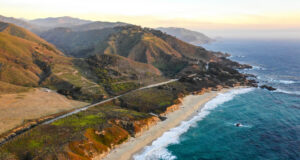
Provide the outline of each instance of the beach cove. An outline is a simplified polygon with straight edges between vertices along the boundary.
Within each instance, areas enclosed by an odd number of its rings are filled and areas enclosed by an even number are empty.
[[[143,133],[138,137],[132,137],[126,142],[117,147],[110,152],[107,156],[103,158],[105,160],[110,160],[119,159],[126,160],[133,159],[133,155],[142,152],[143,148],[151,144],[155,140],[160,137],[173,128],[181,124],[187,120],[191,119],[201,112],[206,103],[218,96],[222,96],[224,94],[232,91],[239,90],[239,88],[245,88],[243,87],[235,87],[233,88],[225,88],[219,91],[213,91],[207,92],[201,95],[189,95],[183,98],[182,104],[180,105],[179,109],[166,115],[167,119],[159,122],[148,130]],[[101,157],[95,157],[94,160],[101,159]]]

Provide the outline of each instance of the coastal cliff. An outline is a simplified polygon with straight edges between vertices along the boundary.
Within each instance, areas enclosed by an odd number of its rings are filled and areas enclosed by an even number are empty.
[[[179,109],[184,97],[191,94],[201,95],[214,90],[220,90],[221,86],[202,88],[190,88],[187,82],[175,82],[161,86],[137,91],[124,96],[116,100],[105,103],[68,117],[56,121],[51,124],[42,125],[35,128],[27,134],[21,135],[10,142],[3,145],[0,149],[0,159],[5,159],[8,157],[12,159],[22,159],[27,156],[31,159],[81,159],[86,160],[95,158],[100,159],[106,156],[111,150],[128,141],[130,137],[138,137],[161,121],[159,117],[151,115],[148,112],[156,113],[161,116],[165,116]],[[50,147],[52,150],[44,150],[43,147]],[[135,103],[139,101],[142,105],[136,108],[139,104]],[[143,97],[151,95],[147,100]]]
[[[121,144],[126,142],[130,137],[137,137],[141,135],[151,127],[155,125],[160,119],[154,116],[148,118],[140,120],[132,121],[128,121],[120,120],[116,119],[111,121],[112,126],[104,129],[101,132],[91,128],[87,129],[84,135],[87,140],[80,141],[76,141],[70,142],[66,149],[68,154],[68,158],[73,159],[91,159],[97,157],[98,160],[106,156],[113,149],[117,147]]]
[[[104,157],[113,149],[127,141],[131,137],[137,137],[142,136],[144,132],[151,128],[161,120],[160,117],[164,117],[169,114],[179,109],[184,97],[188,95],[202,95],[208,92],[221,90],[223,88],[228,88],[236,86],[256,86],[255,82],[247,80],[246,76],[231,69],[212,65],[208,71],[196,73],[191,75],[184,75],[177,81],[164,85],[131,92],[116,99],[64,118],[56,121],[50,124],[42,125],[36,127],[26,134],[20,135],[9,142],[1,146],[0,151],[0,159],[23,159],[27,157],[29,159],[81,159],[86,160],[95,158],[99,159]],[[43,150],[46,146],[50,150]],[[155,114],[160,116],[153,116],[151,113]]]
[[[178,111],[184,97],[193,94],[202,94],[215,90],[237,86],[257,86],[255,81],[247,79],[249,75],[239,73],[237,69],[252,68],[248,65],[243,65],[227,59],[225,54],[208,51],[203,48],[186,43],[174,37],[157,30],[133,26],[111,28],[112,34],[99,38],[108,29],[102,30],[81,32],[71,31],[64,34],[59,33],[55,34],[57,30],[50,31],[44,37],[50,41],[58,39],[62,41],[54,45],[63,50],[68,50],[68,54],[79,58],[67,57],[62,53],[53,48],[51,44],[42,47],[42,52],[38,47],[40,42],[30,42],[22,37],[17,37],[11,32],[0,33],[8,37],[10,41],[6,38],[1,39],[7,48],[12,49],[5,51],[3,55],[10,55],[10,60],[3,56],[0,63],[0,82],[3,82],[24,87],[47,87],[70,98],[99,104],[89,108],[80,110],[73,114],[68,115],[49,124],[38,125],[43,121],[57,116],[30,122],[10,132],[11,135],[22,133],[14,138],[7,136],[8,142],[0,146],[0,160],[15,159],[80,159],[87,160],[96,157],[104,157],[110,151],[126,141],[131,137],[140,137],[146,131],[160,121],[164,120],[168,114]],[[32,81],[32,85],[22,83],[14,80],[16,74],[11,74],[8,66],[15,66],[16,72],[21,75],[17,77],[19,81],[24,70],[31,74],[31,68],[35,67],[39,76],[25,75]],[[147,84],[152,84],[176,78],[176,80],[163,85],[139,89]],[[9,41],[27,44],[23,49],[17,44],[11,46]],[[17,48],[26,52],[20,55],[13,48]],[[115,96],[113,100],[104,103],[103,100]],[[17,30],[23,31],[22,27],[13,27]],[[70,38],[74,39],[74,43],[70,44]],[[28,60],[21,63],[19,60]],[[88,41],[83,41],[82,36]],[[88,42],[86,45],[81,42]]]

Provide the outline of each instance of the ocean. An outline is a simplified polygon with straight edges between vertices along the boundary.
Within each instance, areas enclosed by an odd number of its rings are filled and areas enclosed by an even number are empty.
[[[230,39],[223,39],[214,43],[202,46],[209,50],[226,52],[232,55],[230,59],[243,63],[254,65],[253,69],[240,71],[256,75],[260,85],[265,84],[275,87],[278,90],[272,92],[257,88],[236,89],[218,96],[207,103],[202,109],[200,113],[191,119],[183,122],[177,127],[172,129],[164,134],[150,145],[145,147],[141,152],[134,155],[134,160],[213,160],[217,159],[224,160],[300,160],[300,40],[252,40]],[[236,127],[237,122],[241,124],[241,127]]]

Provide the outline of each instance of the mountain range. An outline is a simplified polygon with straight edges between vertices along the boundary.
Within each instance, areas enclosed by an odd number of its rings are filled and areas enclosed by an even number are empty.
[[[214,42],[212,41],[216,41],[214,39],[210,38],[202,33],[190,30],[184,28],[168,27],[160,27],[155,29],[160,30],[170,35],[172,35],[179,39],[192,44],[199,45]]]
[[[95,30],[107,28],[111,28],[119,26],[125,26],[131,24],[120,22],[112,22],[94,21],[75,18],[67,16],[61,17],[54,17],[42,18],[31,20],[17,19],[17,18],[1,16],[0,14],[0,21],[14,24],[27,29],[37,34],[41,34],[42,32],[56,28],[64,27],[65,28],[69,28],[75,31],[82,31]],[[186,42],[198,45],[212,42],[214,40],[203,34],[199,32],[188,30],[188,29],[172,27],[160,27],[156,29],[166,33]]]
[[[8,23],[1,22],[1,41],[0,51],[2,52],[1,57],[0,79],[1,83],[7,83],[16,87],[46,87],[57,91],[62,94],[76,99],[92,101],[97,100],[113,95],[119,94],[138,87],[145,84],[147,79],[173,78],[179,75],[184,75],[192,72],[205,70],[205,66],[210,62],[216,62],[233,65],[229,67],[242,67],[237,63],[232,62],[225,58],[227,55],[220,53],[208,51],[201,47],[190,44],[158,30],[128,24],[119,22],[115,23],[107,22],[93,22],[76,18],[66,17],[38,19],[30,21],[26,21],[19,19],[3,17],[2,15],[1,20],[12,22]],[[39,28],[39,36],[20,26],[31,28]],[[108,59],[109,64],[103,62]],[[44,25],[48,28],[41,29]]]
[[[1,81],[0,91],[5,93],[9,91],[11,93],[26,90],[25,88],[32,87],[45,87],[50,88],[75,99],[88,100],[95,100],[104,98],[111,94],[121,93],[130,89],[136,88],[141,83],[137,83],[140,79],[144,79],[152,77],[157,77],[161,74],[159,70],[150,65],[133,61],[127,58],[115,55],[99,56],[95,59],[91,60],[91,57],[83,59],[67,57],[53,45],[31,32],[25,29],[12,24],[1,22],[0,27],[0,83]],[[110,63],[103,64],[103,59],[111,59]],[[117,87],[123,87],[126,86],[123,90],[119,91]],[[94,67],[101,63],[101,68],[96,68]],[[121,83],[122,81],[126,81],[126,83]],[[127,83],[131,79],[131,83]],[[113,84],[118,82],[118,85]]]
[[[0,159],[63,159],[89,160],[99,156],[105,156],[113,148],[127,141],[129,137],[136,137],[144,131],[161,120],[165,119],[164,115],[176,109],[185,95],[192,94],[202,94],[207,91],[243,85],[256,86],[255,81],[246,80],[246,75],[240,73],[235,69],[249,68],[250,66],[237,63],[225,58],[229,55],[218,52],[209,51],[199,46],[193,45],[161,31],[120,22],[115,23],[107,22],[93,22],[67,17],[39,19],[30,21],[26,21],[13,18],[1,17],[0,28],[0,95],[14,93],[19,96],[12,100],[19,103],[22,109],[22,93],[35,89],[46,88],[44,92],[58,93],[65,96],[69,99],[95,103],[89,108],[80,108],[72,113],[59,111],[54,114],[41,115],[38,119],[28,120],[26,116],[23,123],[0,135]],[[51,120],[61,115],[62,117],[52,123],[40,125]],[[168,81],[159,86],[144,87],[148,85]]]

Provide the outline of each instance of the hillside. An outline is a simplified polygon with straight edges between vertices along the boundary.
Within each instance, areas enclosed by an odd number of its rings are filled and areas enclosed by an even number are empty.
[[[176,37],[181,40],[189,43],[194,44],[196,45],[209,43],[215,41],[202,33],[186,29],[182,28],[171,27],[163,28],[165,27],[160,27],[156,29]]]
[[[57,28],[41,34],[42,37],[55,45],[67,54],[76,57],[86,57],[97,54],[115,54],[132,59],[132,60],[153,65],[166,74],[174,75],[191,63],[205,63],[211,61],[216,61],[219,59],[217,55],[200,47],[195,46],[182,41],[172,36],[165,34],[160,31],[131,25],[132,26],[125,26],[80,32],[77,32],[71,29],[65,28]]]
[[[45,39],[50,42],[56,46],[67,55],[77,57],[87,57],[90,55],[92,55],[96,45],[100,44],[112,33],[116,31],[112,28],[108,28],[100,30],[94,30],[82,32],[76,32],[69,28],[57,28],[50,30],[41,34],[41,37]]]
[[[0,22],[0,32],[2,33],[6,33],[6,34],[18,37],[24,39],[34,42],[38,43],[45,46],[46,47],[50,50],[51,50],[57,53],[58,54],[63,54],[57,50],[54,46],[38,36],[31,32],[23,28],[17,26],[13,24],[8,23]]]
[[[14,25],[1,22],[0,43],[0,62],[1,66],[0,71],[0,81],[8,83],[11,87],[15,86],[17,92],[20,87],[38,87],[42,86],[51,88],[56,90],[76,87],[88,87],[95,86],[94,88],[98,90],[102,90],[100,86],[94,84],[92,81],[85,79],[80,74],[73,64],[73,59],[66,57],[51,44],[40,38],[26,29],[21,28]],[[82,95],[95,95],[95,92],[87,91],[86,93],[82,93]],[[1,90],[7,88],[6,84],[5,86],[1,86]],[[76,98],[80,100],[80,97]]]
[[[150,84],[156,81],[164,79],[161,75],[161,73],[158,69],[153,66],[149,64],[140,63],[127,58],[116,55],[97,55],[84,59],[76,59],[74,60],[77,67],[86,77],[93,80],[97,83],[102,85],[107,93],[110,95],[117,95],[122,94],[131,90],[145,85],[146,84]]]
[[[157,123],[166,119],[166,114],[179,108],[183,97],[192,94],[203,94],[210,91],[239,86],[258,86],[254,80],[247,80],[247,75],[239,73],[236,69],[250,67],[227,59],[225,54],[208,51],[203,48],[189,44],[172,36],[157,30],[135,26],[122,26],[84,31],[76,31],[70,28],[56,28],[43,33],[41,38],[27,30],[11,24],[1,23],[0,36],[0,94],[15,93],[10,102],[26,100],[27,102],[41,100],[37,103],[15,107],[19,108],[17,113],[23,115],[22,111],[33,112],[30,117],[43,117],[37,119],[23,120],[25,124],[9,131],[1,130],[5,134],[0,134],[0,159],[70,159],[87,160],[104,156],[117,146],[125,142],[131,137],[137,137]],[[67,116],[62,111],[74,108],[73,105],[59,106],[55,108],[42,109],[38,105],[49,103],[56,103],[55,99],[47,97],[52,93],[64,103],[67,98],[90,102],[98,102],[107,98],[117,96],[111,100],[104,103],[98,103],[85,109],[77,110]],[[177,80],[155,86],[140,88],[146,85],[168,80],[170,78],[179,78]],[[49,88],[56,92],[46,92],[42,89],[34,93],[37,97],[27,91],[40,87]],[[64,115],[59,119],[50,123],[38,125],[59,115]],[[66,57],[59,49],[73,57]],[[7,115],[1,121],[5,121],[11,117]],[[54,44],[56,47],[44,40],[45,39]],[[22,119],[18,116],[18,125]],[[59,93],[67,97],[62,97],[56,93]],[[42,114],[47,114],[45,119]],[[53,112],[56,115],[48,115]],[[153,117],[153,113],[159,115]],[[4,98],[10,96],[5,94]]]
[[[218,90],[224,87],[243,85],[252,85],[252,83],[246,80],[245,76],[232,69],[221,66],[215,63],[211,63],[209,71],[196,74],[193,76],[183,77],[178,81],[156,87],[131,92],[114,100],[101,104],[95,106],[88,109],[53,122],[49,124],[41,125],[33,129],[27,134],[23,134],[0,147],[0,159],[67,159],[90,160],[105,156],[112,150],[132,137],[138,137],[151,127],[164,120],[164,115],[169,112],[176,110],[176,106],[180,106],[183,96],[190,94],[203,94],[212,90]],[[153,116],[153,113],[160,115],[159,117]]]
[[[4,82],[10,83],[15,85],[28,86],[36,86],[40,83],[43,78],[45,70],[46,70],[45,66],[46,60],[44,61],[40,60],[49,57],[59,57],[63,54],[54,48],[54,46],[48,43],[42,39],[30,32],[24,29],[11,24],[0,22],[0,50],[1,48],[0,61],[1,65],[0,80]]]
[[[8,89],[14,87],[16,91],[26,91],[26,87],[46,87],[57,91],[71,98],[88,101],[92,101],[123,93],[156,80],[160,78],[161,72],[154,67],[150,65],[136,62],[124,57],[108,55],[106,56],[91,57],[86,59],[79,59],[67,57],[51,44],[29,31],[11,24],[0,22],[0,80],[8,85],[1,86],[1,90],[6,93]],[[109,63],[105,61],[109,59]]]

